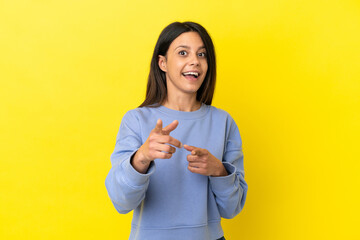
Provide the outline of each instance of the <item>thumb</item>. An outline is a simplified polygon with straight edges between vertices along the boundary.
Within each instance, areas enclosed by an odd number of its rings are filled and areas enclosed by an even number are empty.
[[[196,150],[197,148],[196,147],[184,144],[183,146],[187,151],[191,151],[191,154],[195,155],[196,154]]]
[[[160,119],[158,119],[156,125],[154,129],[156,133],[157,131],[159,134],[162,130],[162,120]]]

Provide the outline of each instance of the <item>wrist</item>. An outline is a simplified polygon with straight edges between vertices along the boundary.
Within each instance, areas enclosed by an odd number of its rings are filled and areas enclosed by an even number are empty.
[[[149,167],[151,160],[147,160],[145,156],[140,149],[132,156],[132,157],[130,161],[131,165],[135,168],[134,169],[141,173],[146,173]]]
[[[220,163],[219,167],[214,175],[210,175],[213,177],[219,177],[228,176],[228,173],[226,169],[222,163]]]

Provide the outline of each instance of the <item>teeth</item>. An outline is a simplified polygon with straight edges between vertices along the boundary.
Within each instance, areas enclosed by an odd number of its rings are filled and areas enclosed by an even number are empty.
[[[183,75],[195,75],[197,78],[199,74],[200,73],[194,72],[185,72],[187,73],[183,73]]]

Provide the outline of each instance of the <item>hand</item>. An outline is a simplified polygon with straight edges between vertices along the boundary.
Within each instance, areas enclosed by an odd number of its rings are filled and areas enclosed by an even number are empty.
[[[211,154],[208,150],[195,147],[194,146],[184,145],[185,149],[191,152],[192,153],[187,156],[188,163],[189,161],[188,168],[191,172],[196,173],[203,175],[210,176],[227,176],[228,174],[226,170],[221,161]]]
[[[179,147],[183,147],[180,141],[174,138],[169,135],[173,130],[175,130],[178,125],[177,119],[164,128],[162,126],[162,121],[163,120],[159,119],[156,124],[155,128],[151,131],[148,138],[144,144],[140,147],[134,156],[131,163],[136,170],[142,173],[146,173],[151,161],[158,159],[168,159],[172,157],[172,155],[177,150],[172,146]]]

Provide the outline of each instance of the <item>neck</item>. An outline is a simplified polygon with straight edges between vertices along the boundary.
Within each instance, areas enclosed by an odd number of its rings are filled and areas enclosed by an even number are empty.
[[[196,98],[196,94],[191,96],[182,96],[184,97],[170,95],[168,94],[167,98],[163,104],[162,105],[168,108],[179,111],[190,112],[198,110],[201,106],[201,102],[197,101]]]

